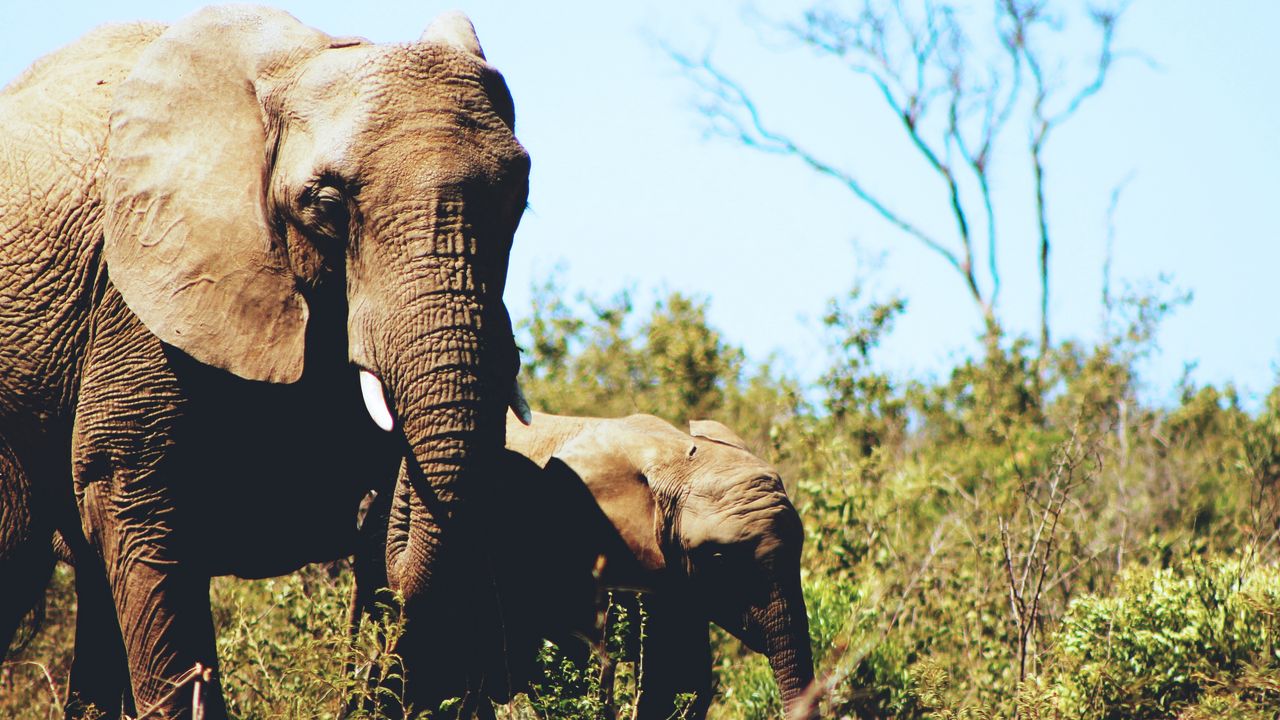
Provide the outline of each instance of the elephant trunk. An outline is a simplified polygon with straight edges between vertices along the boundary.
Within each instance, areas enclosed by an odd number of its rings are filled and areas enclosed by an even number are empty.
[[[506,411],[518,368],[518,354],[502,297],[507,264],[506,246],[480,218],[469,219],[464,200],[452,193],[395,207],[387,215],[369,219],[360,253],[349,257],[348,289],[352,360],[361,370],[362,391],[374,422],[401,437],[403,455],[388,518],[385,555],[388,586],[402,597],[404,627],[395,649],[403,661],[407,695],[423,706],[464,691],[472,662],[451,649],[471,651],[464,642],[471,630],[495,624],[481,584],[487,563],[477,562],[484,554],[478,511],[492,476],[487,467],[503,453]],[[390,273],[402,281],[361,294]]]
[[[411,345],[420,348],[415,371],[407,374],[392,389],[407,450],[397,483],[388,533],[387,565],[390,584],[409,604],[429,591],[441,559],[442,538],[449,534],[448,545],[465,551],[469,543],[455,534],[467,535],[472,524],[466,512],[474,497],[484,494],[480,484],[488,479],[483,465],[495,458],[504,446],[505,408],[515,371],[506,369],[513,350],[486,344],[486,326],[497,325],[492,345],[510,344],[510,327],[499,301],[497,310],[487,311],[477,298],[454,298],[452,311],[427,311],[426,316],[438,319]],[[478,327],[475,318],[494,318]]]
[[[455,529],[466,530],[466,506],[484,493],[478,484],[486,474],[480,465],[497,457],[504,445],[505,413],[518,368],[518,354],[502,297],[507,265],[506,246],[487,224],[483,213],[469,213],[467,201],[456,192],[414,190],[421,196],[411,202],[385,205],[386,213],[369,217],[359,253],[349,257],[348,283],[352,360],[361,370],[366,403],[374,422],[403,436],[404,454],[391,509],[386,555],[388,582],[409,604],[429,591],[439,567],[441,550],[468,552],[465,538],[454,539]],[[399,189],[408,195],[417,185]],[[386,283],[389,276],[401,282]]]
[[[476,655],[494,620],[482,574],[488,564],[467,559],[484,555],[478,512],[492,474],[486,469],[504,447],[506,391],[513,379],[509,373],[488,372],[493,365],[506,365],[503,348],[487,346],[468,319],[487,315],[478,302],[462,302],[449,320],[436,325],[414,344],[421,348],[419,371],[407,375],[390,390],[402,411],[396,414],[407,445],[395,488],[388,525],[386,552],[388,585],[402,597],[404,627],[394,649],[402,662],[403,699],[417,707],[434,709],[441,700],[469,692],[478,676]],[[495,387],[495,374],[507,374],[506,382]]]
[[[771,585],[768,600],[763,606],[751,611],[762,632],[764,651],[769,661],[784,705],[786,717],[790,720],[807,720],[815,716],[813,704],[805,695],[814,678],[807,614],[802,593],[798,580],[787,584],[775,583]]]

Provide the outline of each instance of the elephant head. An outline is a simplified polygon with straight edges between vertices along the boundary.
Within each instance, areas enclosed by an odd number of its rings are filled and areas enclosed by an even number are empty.
[[[199,361],[250,380],[284,384],[349,371],[351,393],[358,371],[373,421],[402,439],[403,455],[388,559],[391,585],[411,599],[429,585],[433,554],[466,493],[474,458],[499,452],[518,359],[502,297],[512,239],[526,202],[530,159],[513,134],[513,103],[502,76],[486,62],[469,21],[459,15],[444,15],[415,43],[387,45],[327,36],[279,10],[231,5],[201,10],[168,28],[151,43],[113,96],[107,154],[102,173],[105,258],[111,280],[131,310],[158,338]]]
[[[737,436],[715,421],[693,421],[689,430],[696,441],[688,487],[671,501],[675,514],[667,551],[683,563],[682,570],[696,589],[695,596],[707,599],[708,617],[756,652],[767,655],[789,716],[795,716],[803,693],[813,680],[807,613],[800,584],[800,556],[804,533],[798,513],[788,499],[778,472],[749,451]]]
[[[689,435],[654,417],[639,415],[609,421],[537,415],[528,429],[508,419],[508,447],[549,468],[558,460],[580,477],[626,546],[628,556],[619,571],[626,575],[607,578],[610,584],[653,590],[672,595],[768,658],[789,716],[807,716],[803,695],[814,678],[807,614],[800,583],[800,556],[803,540],[803,526],[776,470],[746,449],[742,439],[715,421],[692,421]]]

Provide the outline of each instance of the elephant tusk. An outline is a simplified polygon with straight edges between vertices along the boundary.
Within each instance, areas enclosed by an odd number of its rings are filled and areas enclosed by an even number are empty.
[[[519,383],[518,379],[514,379],[512,385],[512,391],[509,406],[523,425],[528,426],[532,423],[532,414],[530,408]]]
[[[369,371],[361,369],[359,375],[361,390],[366,409],[374,423],[381,429],[388,432],[392,431],[394,427],[394,419],[387,403],[384,389],[380,380]]]

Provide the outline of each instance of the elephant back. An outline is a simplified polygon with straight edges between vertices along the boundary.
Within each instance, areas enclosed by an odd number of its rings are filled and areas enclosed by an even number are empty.
[[[104,25],[68,46],[42,58],[0,92],[0,209],[0,293],[4,298],[5,341],[0,344],[0,406],[7,418],[0,418],[0,431],[21,432],[12,422],[41,424],[24,430],[40,434],[66,407],[74,362],[73,351],[90,307],[101,264],[96,261],[102,240],[101,167],[108,132],[107,119],[114,89],[130,72],[137,56],[165,29],[160,24]]]
[[[9,246],[21,242],[24,248],[11,248],[7,252],[43,253],[45,242],[98,242],[101,236],[98,186],[108,133],[108,118],[114,90],[128,75],[141,51],[164,30],[164,25],[137,23],[104,25],[71,44],[40,59],[0,92],[0,206],[7,208],[0,220],[0,235]],[[0,259],[11,261],[21,260],[5,254]],[[0,275],[0,282],[8,286],[10,280]]]
[[[108,113],[114,90],[132,69],[140,53],[166,29],[162,23],[136,22],[109,24],[96,28],[72,43],[38,59],[0,91],[0,112],[6,120],[4,124],[6,139],[21,139],[25,133],[36,131],[89,131],[101,140],[105,139]],[[101,153],[103,146],[100,141],[96,149]]]

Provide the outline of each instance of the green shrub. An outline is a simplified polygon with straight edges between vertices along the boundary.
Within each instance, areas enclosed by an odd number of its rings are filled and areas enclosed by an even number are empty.
[[[1280,657],[1277,644],[1280,610],[1280,571],[1274,565],[1246,567],[1238,560],[1195,560],[1167,569],[1137,568],[1123,576],[1110,596],[1085,595],[1073,601],[1056,636],[1058,686],[1065,716],[1088,718],[1167,718],[1198,702],[1202,710],[1257,701],[1280,703]]]
[[[611,592],[603,619],[606,627],[604,648],[594,648],[584,662],[572,660],[553,643],[546,642],[539,656],[542,678],[530,690],[524,700],[535,717],[571,720],[604,720],[614,717],[615,711],[622,711],[624,716],[635,705],[637,658],[634,652],[635,636],[643,631],[643,598],[632,602],[615,601]]]
[[[288,576],[250,581],[217,577],[211,589],[224,689],[230,716],[242,718],[350,718],[354,720],[379,720],[417,712],[391,691],[401,664],[392,649],[401,632],[397,601],[388,594],[383,604],[386,611],[378,622],[366,619],[354,636],[349,633],[348,619],[353,577],[346,563],[310,566]],[[354,702],[355,712],[346,715],[347,702]]]

